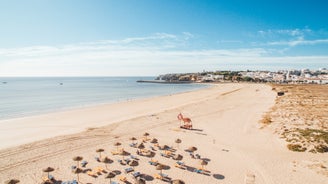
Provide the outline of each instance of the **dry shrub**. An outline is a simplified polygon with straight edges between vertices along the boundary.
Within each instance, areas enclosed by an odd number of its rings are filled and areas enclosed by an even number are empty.
[[[287,148],[292,151],[302,152],[306,151],[307,148],[303,147],[299,144],[289,144],[288,143]]]
[[[262,123],[266,125],[271,124],[272,123],[272,119],[271,119],[270,115],[267,114],[262,118],[261,123]]]

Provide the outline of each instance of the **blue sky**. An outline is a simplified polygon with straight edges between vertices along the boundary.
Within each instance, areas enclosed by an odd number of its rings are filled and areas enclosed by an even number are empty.
[[[328,67],[328,2],[316,0],[285,1],[279,0],[266,1],[254,0],[245,1],[241,0],[223,0],[219,1],[193,0],[102,0],[38,0],[20,1],[16,0],[6,1],[0,1],[0,76],[86,76],[103,75],[110,76],[133,75],[156,75],[165,73],[194,72],[206,70],[267,70],[313,68]]]

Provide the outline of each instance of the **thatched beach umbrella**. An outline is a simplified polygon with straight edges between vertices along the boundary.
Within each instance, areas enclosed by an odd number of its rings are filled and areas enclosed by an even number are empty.
[[[176,138],[175,143],[177,143],[177,148],[179,148],[179,144],[182,142],[181,139],[177,139]]]
[[[73,156],[73,161],[77,161],[77,168],[79,168],[79,162],[84,158],[80,156],[75,156],[74,158]]]
[[[144,144],[142,143],[141,143],[137,146],[138,150],[139,148],[140,150],[145,148]]]
[[[192,152],[197,151],[197,148],[192,146],[193,147],[190,147],[186,150],[188,151],[194,153]]]
[[[108,179],[109,178],[110,179],[110,183],[111,183],[111,179],[115,177],[116,176],[115,173],[111,172],[104,178]]]
[[[203,170],[205,168],[203,167],[209,163],[204,160],[201,160],[201,163],[200,163],[202,167]]]
[[[130,155],[130,153],[126,151],[123,150],[118,154],[121,155],[123,160],[124,160],[124,156],[126,156]]]
[[[101,159],[101,153],[104,152],[104,149],[100,148],[95,151],[98,153],[99,153],[99,159]]]
[[[134,143],[134,141],[138,140],[134,137],[132,137],[129,139],[133,142],[131,143]]]
[[[151,141],[151,143],[155,144],[159,142],[158,141],[156,138],[153,138]]]
[[[54,168],[50,167],[48,167],[42,170],[42,171],[47,173],[48,177],[49,180],[49,173],[54,171]]]
[[[16,184],[20,182],[20,180],[16,179],[11,179],[6,181],[5,180],[4,184]]]
[[[83,172],[83,170],[79,168],[77,168],[72,172],[75,174],[77,174],[77,180],[80,181],[79,178],[79,174]]]
[[[105,165],[106,169],[108,169],[107,164],[109,164],[113,162],[110,158],[106,157],[105,156],[102,160],[101,158],[101,162],[105,163]]]
[[[164,150],[166,150],[170,147],[166,145],[161,145],[163,146],[159,146],[159,149]]]
[[[177,154],[173,156],[173,159],[176,160],[182,160],[183,158],[183,156],[179,154]]]
[[[147,138],[150,134],[146,132],[142,135],[145,136],[146,141],[147,139]]]
[[[162,171],[164,168],[165,167],[161,164],[159,164],[156,166],[156,170],[160,170],[160,174],[162,175]]]
[[[181,180],[177,179],[176,180],[172,180],[172,184],[185,184],[185,182]]]
[[[134,167],[139,165],[138,161],[134,160],[133,160],[128,164],[131,166],[134,168]]]
[[[121,144],[120,142],[117,142],[113,145],[117,147],[117,151],[118,150],[118,146],[122,145]]]

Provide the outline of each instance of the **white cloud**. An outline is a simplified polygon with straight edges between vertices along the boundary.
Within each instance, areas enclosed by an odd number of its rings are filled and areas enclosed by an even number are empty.
[[[267,44],[272,45],[286,45],[291,47],[299,45],[309,45],[324,44],[328,43],[328,39],[324,39],[310,40],[304,40],[304,38],[302,37],[300,37],[295,40],[285,41],[280,41],[270,42]]]
[[[296,28],[298,29],[275,29],[277,30],[272,29],[266,30],[262,30],[258,31],[258,34],[262,36],[269,36],[269,37],[281,35],[281,36],[285,35],[286,36],[298,37],[301,36],[303,37],[308,34],[314,32],[311,29],[307,28],[300,29]]]
[[[146,37],[128,38],[120,40],[106,40],[91,42],[57,46],[36,46],[20,48],[0,49],[0,76],[100,76],[144,75],[155,75],[174,72],[198,72],[204,70],[235,69],[272,69],[276,67],[285,68],[289,66],[294,66],[303,67],[309,64],[322,67],[327,65],[328,56],[283,57],[274,57],[270,56],[274,50],[260,48],[240,49],[218,49],[196,50],[180,49],[180,45],[184,45],[186,36],[193,37],[187,33],[180,35],[174,35],[163,33],[158,33]],[[318,42],[327,42],[327,40],[318,40],[314,41],[298,40],[298,43],[271,43],[272,45],[279,44],[295,45],[303,43],[310,44],[315,44]]]

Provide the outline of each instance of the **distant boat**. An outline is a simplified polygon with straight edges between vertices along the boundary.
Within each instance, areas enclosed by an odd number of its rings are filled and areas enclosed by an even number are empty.
[[[60,85],[63,85],[63,83],[60,83]]]
[[[1,83],[6,84],[8,83],[4,81],[4,82]]]

